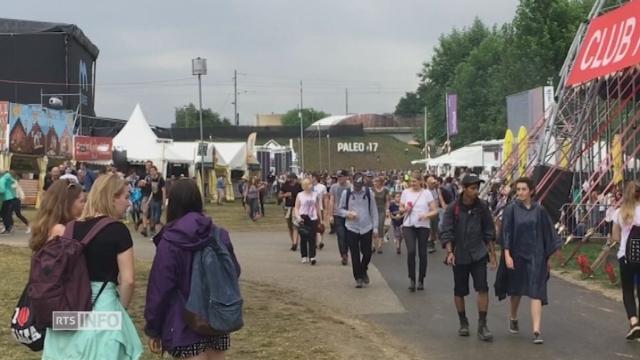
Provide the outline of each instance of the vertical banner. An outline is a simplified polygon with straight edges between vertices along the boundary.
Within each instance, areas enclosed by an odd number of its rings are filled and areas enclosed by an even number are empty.
[[[503,149],[503,157],[502,161],[503,165],[503,169],[505,169],[505,184],[510,184],[512,175],[512,159],[511,159],[513,148],[513,132],[509,129],[507,129],[505,135]]]
[[[447,117],[447,133],[449,137],[454,136],[458,134],[458,130],[457,107],[457,93],[448,93],[446,97]]]
[[[519,158],[518,163],[518,172],[520,177],[526,176],[527,167],[528,163],[528,138],[527,129],[522,125],[519,130],[517,138],[518,142],[518,154]]]
[[[0,101],[0,151],[4,152],[8,150],[9,131],[9,102],[4,101]]]
[[[612,144],[612,150],[613,176],[613,184],[617,185],[624,181],[623,162],[622,142],[621,139],[620,134],[615,134]]]

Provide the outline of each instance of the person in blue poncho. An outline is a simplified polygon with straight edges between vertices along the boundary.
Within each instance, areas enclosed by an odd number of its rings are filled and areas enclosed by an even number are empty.
[[[552,222],[546,210],[537,202],[533,200],[535,186],[529,178],[523,177],[515,181],[517,198],[504,209],[501,241],[503,252],[496,277],[495,290],[496,294],[500,300],[510,295],[510,318],[509,331],[513,334],[519,333],[518,319],[517,315],[521,297],[526,296],[531,299],[531,312],[533,327],[533,342],[538,345],[543,343],[541,332],[542,306],[548,304],[547,291],[547,283],[550,272],[550,258],[561,248],[561,242],[555,230]]]

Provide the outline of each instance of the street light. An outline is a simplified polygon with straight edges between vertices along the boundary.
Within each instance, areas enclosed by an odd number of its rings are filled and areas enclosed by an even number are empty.
[[[203,122],[202,101],[202,97],[201,76],[207,74],[207,68],[206,59],[198,57],[192,60],[192,75],[197,75],[198,79],[199,97],[199,109],[200,131],[200,141],[199,150],[201,157],[201,187],[203,200],[205,198],[204,177],[204,161],[206,150],[202,152],[202,147],[204,142],[203,135]]]

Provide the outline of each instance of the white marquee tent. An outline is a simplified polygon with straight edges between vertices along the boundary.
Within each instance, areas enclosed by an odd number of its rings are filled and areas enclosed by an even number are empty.
[[[499,167],[501,164],[501,156],[503,140],[491,140],[489,141],[478,141],[461,148],[455,150],[448,154],[445,154],[435,158],[415,160],[410,163],[415,164],[425,164],[428,166],[442,166],[447,165],[453,167]],[[497,157],[494,155],[495,151],[485,151],[486,147],[499,148],[499,153]]]

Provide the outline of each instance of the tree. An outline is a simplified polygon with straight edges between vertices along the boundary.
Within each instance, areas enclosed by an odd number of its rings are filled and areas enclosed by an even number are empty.
[[[200,118],[199,109],[192,103],[185,106],[175,108],[175,122],[171,127],[180,128],[199,128],[200,124]],[[231,125],[230,120],[226,118],[222,118],[218,113],[214,112],[209,108],[203,109],[202,116],[203,120],[202,121],[204,128],[227,126]]]
[[[303,127],[306,128],[312,124],[316,121],[331,115],[322,111],[311,108],[306,108],[302,109],[301,113],[303,121]],[[285,126],[300,126],[299,109],[292,109],[287,112],[282,118],[282,124]]]
[[[424,109],[424,101],[419,97],[417,93],[413,92],[407,92],[400,100],[396,107],[395,115],[399,116],[410,117],[418,115],[423,113]]]

